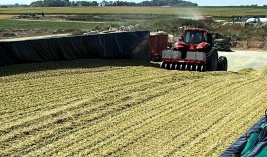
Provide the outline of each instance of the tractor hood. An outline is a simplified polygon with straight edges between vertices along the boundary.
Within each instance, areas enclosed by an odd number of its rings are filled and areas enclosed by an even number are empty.
[[[210,44],[206,42],[202,42],[196,46],[197,51],[198,50],[203,49],[207,49],[210,45]]]
[[[210,44],[206,42],[202,42],[198,44],[188,44],[184,42],[177,42],[174,44],[174,48],[178,49],[176,50],[185,49],[191,51],[201,50],[203,49],[207,49],[210,45]]]
[[[180,49],[187,49],[188,47],[188,45],[184,42],[178,41],[180,42],[175,42],[174,47],[175,48],[179,50]]]

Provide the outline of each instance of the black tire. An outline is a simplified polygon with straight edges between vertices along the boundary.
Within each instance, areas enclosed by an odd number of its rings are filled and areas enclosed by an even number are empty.
[[[218,70],[221,71],[227,71],[228,69],[228,62],[226,57],[224,56],[220,56],[218,59]]]
[[[207,57],[206,66],[207,69],[205,70],[210,71],[216,71],[218,68],[218,52],[215,50],[211,50],[211,51],[207,53]]]
[[[224,69],[222,70],[227,71],[228,71],[228,61],[226,57],[225,56],[221,56],[224,57]]]
[[[166,63],[165,62],[161,62],[160,64],[160,68],[164,68]]]
[[[165,67],[164,68],[168,70],[170,70],[170,64],[169,63],[165,63]]]
[[[173,64],[171,64],[173,63],[169,64],[169,70],[173,70]]]

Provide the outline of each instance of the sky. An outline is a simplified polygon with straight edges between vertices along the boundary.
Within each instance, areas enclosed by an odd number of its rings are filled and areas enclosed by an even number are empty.
[[[261,6],[262,5],[267,5],[267,0],[189,0],[189,1],[196,3],[201,6],[230,6],[247,5],[256,4]],[[0,4],[13,4],[17,3],[22,4],[30,4],[30,3],[35,0],[0,0]],[[144,0],[120,0],[122,1],[126,1],[139,2]],[[103,1],[101,0],[95,0],[98,1]],[[114,1],[116,0],[112,0],[110,1]],[[91,0],[89,1],[94,1],[92,0]],[[74,1],[76,0],[72,0]],[[110,0],[106,0],[108,1]]]

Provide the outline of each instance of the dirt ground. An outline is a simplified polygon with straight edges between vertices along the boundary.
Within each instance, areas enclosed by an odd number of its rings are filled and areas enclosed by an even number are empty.
[[[1,14],[0,16],[0,20],[9,19],[15,16],[13,15],[7,15]]]
[[[39,29],[3,29],[5,30],[0,30],[0,39],[2,40],[11,39],[16,40],[18,38],[26,38],[26,39],[31,37],[34,38],[39,38],[41,36],[45,36],[49,37],[49,36],[53,37],[54,35],[67,34],[74,34],[78,32],[75,30],[63,30],[59,29],[57,30]]]
[[[38,36],[26,37],[14,38],[0,39],[0,42],[4,42],[17,41],[32,40],[42,39],[51,38],[57,38],[70,36],[73,34],[55,34],[53,35],[48,35]]]
[[[267,65],[267,51],[259,50],[234,50],[234,52],[219,52],[219,56],[226,56],[228,59],[228,70],[231,71],[238,71],[245,68],[249,68],[258,69],[263,67]]]

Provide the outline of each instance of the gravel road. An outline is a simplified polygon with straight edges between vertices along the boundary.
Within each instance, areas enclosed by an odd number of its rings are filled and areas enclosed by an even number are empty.
[[[231,71],[238,71],[245,68],[252,68],[256,69],[261,68],[265,66],[267,66],[267,51],[255,50],[234,50],[234,52],[219,52],[219,56],[226,56],[228,59],[228,70]]]

